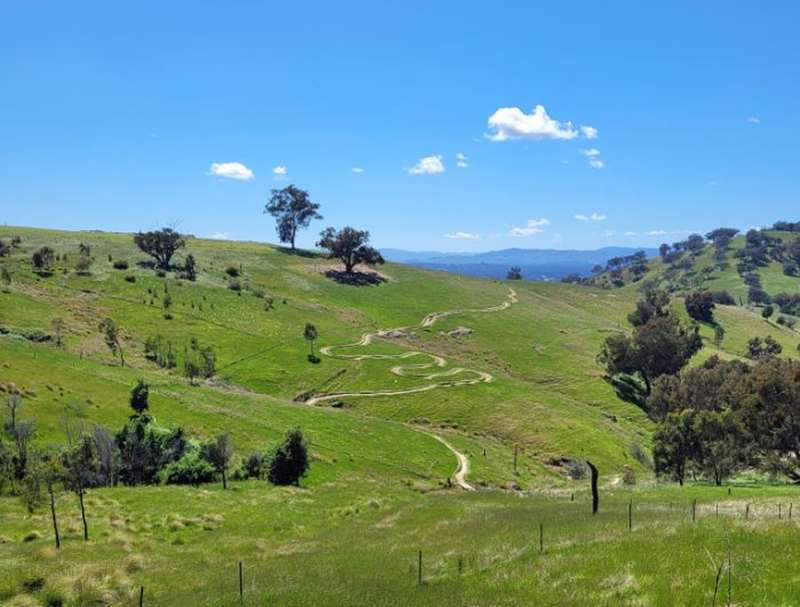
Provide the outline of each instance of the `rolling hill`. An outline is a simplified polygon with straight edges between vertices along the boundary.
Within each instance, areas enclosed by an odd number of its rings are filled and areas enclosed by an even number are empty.
[[[119,427],[128,419],[128,392],[140,377],[151,385],[151,412],[163,427],[183,427],[192,436],[206,439],[223,430],[233,436],[237,463],[250,453],[270,448],[293,426],[301,426],[310,441],[312,466],[302,488],[275,488],[257,480],[233,484],[233,488],[160,486],[95,490],[89,494],[92,537],[88,551],[79,540],[77,512],[69,495],[58,497],[65,527],[65,550],[49,550],[47,512],[26,514],[16,500],[1,499],[0,566],[12,572],[0,585],[0,599],[18,599],[33,578],[84,605],[95,596],[114,597],[106,603],[134,602],[140,584],[152,590],[153,604],[187,604],[200,594],[216,597],[209,604],[236,603],[236,560],[246,561],[248,596],[285,604],[304,604],[325,587],[324,604],[408,604],[419,549],[425,553],[425,594],[414,593],[415,604],[487,604],[498,587],[512,600],[556,604],[583,599],[560,585],[545,592],[535,580],[568,573],[571,558],[596,573],[595,582],[618,575],[626,554],[653,550],[645,536],[619,541],[611,559],[599,559],[589,550],[570,553],[598,528],[616,537],[630,498],[613,492],[625,474],[650,483],[651,423],[640,409],[617,398],[595,358],[606,335],[628,330],[626,319],[638,296],[639,282],[616,289],[559,283],[485,280],[388,263],[367,287],[339,283],[326,276],[334,262],[317,255],[262,244],[191,239],[178,257],[191,253],[197,261],[197,280],[154,271],[128,235],[2,227],[0,240],[21,239],[0,264],[4,270],[0,302],[0,391],[24,394],[21,416],[34,422],[36,445],[64,444],[71,425]],[[705,347],[696,358],[743,356],[750,336],[773,334],[788,352],[796,352],[800,334],[743,306],[719,306],[715,313],[727,336],[717,348],[712,326],[701,326]],[[683,547],[687,532],[662,501],[689,497],[665,492],[636,494],[645,512],[680,532],[665,541],[688,576],[699,559]],[[570,478],[570,460],[595,461],[610,492],[601,519],[585,518],[586,482]],[[531,538],[536,520],[547,520],[547,533],[576,539],[551,547],[566,559],[528,580],[537,553]],[[192,339],[215,350],[217,371],[213,378],[192,384],[179,371]],[[108,316],[120,326],[126,366],[107,349],[97,323]],[[176,369],[162,369],[146,356],[145,343],[159,336],[177,355]],[[35,274],[30,263],[32,253],[46,244],[57,255],[51,275]],[[310,363],[303,329],[309,321],[317,327],[319,364]],[[80,243],[91,247],[92,266],[83,274],[75,271]],[[670,597],[656,575],[635,571],[654,593]],[[687,599],[705,596],[705,585],[693,582],[684,589]],[[699,487],[691,496],[708,501],[717,495]],[[652,261],[653,277],[664,273],[659,261]]]

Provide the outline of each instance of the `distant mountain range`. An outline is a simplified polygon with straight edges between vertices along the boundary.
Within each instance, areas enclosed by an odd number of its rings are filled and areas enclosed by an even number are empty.
[[[577,273],[583,276],[589,275],[596,264],[604,265],[613,257],[630,255],[643,249],[649,257],[656,256],[659,252],[653,248],[605,247],[593,250],[522,249],[514,248],[478,253],[447,253],[431,251],[422,252],[388,248],[381,250],[382,255],[390,261],[426,268],[473,276],[493,278],[505,278],[510,266],[517,266],[521,268],[524,279],[535,280],[559,280],[572,273]]]

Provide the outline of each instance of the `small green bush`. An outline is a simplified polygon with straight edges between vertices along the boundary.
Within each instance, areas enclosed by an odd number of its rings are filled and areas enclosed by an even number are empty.
[[[199,452],[195,451],[189,451],[178,460],[169,464],[162,472],[162,480],[167,484],[185,484],[197,486],[202,483],[214,482],[215,478],[216,472],[213,466],[207,461],[200,456]]]
[[[119,270],[127,270],[129,267],[129,263],[125,260],[117,260],[113,262],[113,268]]]

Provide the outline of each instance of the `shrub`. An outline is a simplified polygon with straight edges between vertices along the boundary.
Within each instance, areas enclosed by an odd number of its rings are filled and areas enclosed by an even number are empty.
[[[275,449],[272,455],[268,472],[268,478],[271,483],[278,485],[288,485],[292,484],[298,486],[300,480],[307,472],[309,466],[307,444],[302,432],[299,428],[295,428],[288,432],[283,443]]]
[[[113,268],[119,270],[127,270],[129,267],[129,263],[125,260],[117,260],[113,262]]]
[[[721,291],[716,291],[712,293],[712,298],[715,304],[722,305],[736,305],[736,302],[734,298],[728,291],[723,290]]]
[[[796,319],[786,316],[782,315],[777,319],[777,323],[788,328],[793,329],[796,325]]]
[[[767,305],[762,309],[761,314],[763,318],[768,319],[773,315],[774,311],[774,307],[771,305]]]
[[[240,282],[237,280],[233,280],[228,284],[228,288],[233,291],[238,292],[242,291],[242,286]]]
[[[47,246],[43,246],[32,254],[32,262],[36,271],[43,274],[49,273],[52,271],[52,267],[55,261],[55,253],[53,249]]]
[[[169,464],[161,473],[162,481],[167,484],[185,484],[197,486],[202,483],[214,482],[216,473],[214,466],[200,456],[199,452],[194,449],[183,454],[181,458]]]
[[[136,385],[132,389],[130,395],[130,400],[129,402],[131,407],[137,414],[141,414],[147,410],[149,406],[149,387],[147,383],[145,383],[143,379],[139,379]]]
[[[137,280],[135,275],[126,275],[124,280],[130,283],[135,283],[136,281]]]
[[[264,472],[265,462],[265,456],[260,453],[253,453],[243,462],[241,474],[242,478],[253,478],[257,479],[262,478]]]
[[[715,305],[713,300],[713,296],[711,292],[706,291],[688,294],[685,299],[685,308],[690,317],[698,321],[709,322],[713,322],[713,312]]]
[[[164,270],[160,269],[159,268],[156,272],[156,276],[160,278],[164,278],[166,276],[166,272]]]
[[[147,339],[145,343],[145,357],[154,362],[161,368],[172,368],[176,367],[176,358],[171,343],[160,335],[156,335]]]
[[[233,278],[241,276],[240,275],[240,270],[236,266],[230,265],[225,268],[225,273],[229,276]]]

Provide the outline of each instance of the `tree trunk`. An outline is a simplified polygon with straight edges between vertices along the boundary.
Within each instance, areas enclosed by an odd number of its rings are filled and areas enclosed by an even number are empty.
[[[60,539],[57,521],[55,506],[55,502],[54,493],[51,486],[49,487],[50,501],[51,514],[53,527],[55,536],[55,541],[57,549],[60,549]]]
[[[590,469],[591,473],[592,506],[592,513],[597,514],[599,506],[599,497],[597,484],[598,480],[598,470],[594,464],[587,460],[586,462]]]
[[[224,490],[227,489],[226,473],[224,467],[222,470],[222,476],[223,488]]]
[[[82,487],[80,487],[78,493],[79,500],[84,533],[84,541],[88,541],[89,537],[88,532],[88,526],[85,512],[84,499],[84,492]]]

